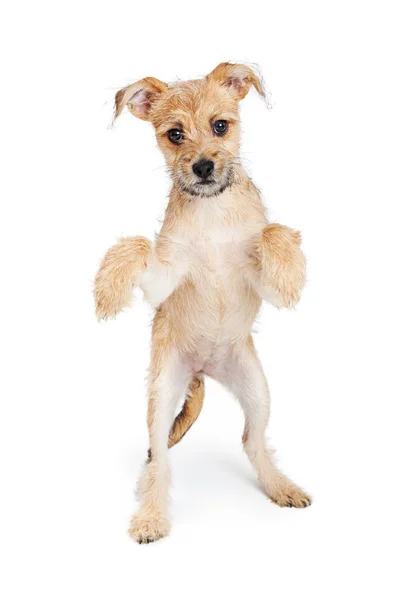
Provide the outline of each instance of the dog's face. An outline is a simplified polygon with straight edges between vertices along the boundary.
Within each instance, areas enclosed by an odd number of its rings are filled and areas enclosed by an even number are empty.
[[[223,63],[203,79],[177,83],[170,86],[150,76],[116,93],[115,116],[119,116],[125,106],[137,117],[151,122],[155,129],[158,144],[164,155],[175,185],[185,192],[193,196],[211,196],[219,194],[233,183],[235,174],[235,165],[238,164],[239,140],[240,132],[238,102],[247,95],[252,84],[262,96],[263,90],[260,80],[248,66],[235,64]]]

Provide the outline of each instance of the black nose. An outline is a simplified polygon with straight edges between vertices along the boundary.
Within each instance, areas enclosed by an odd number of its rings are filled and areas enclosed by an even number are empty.
[[[192,169],[195,174],[205,180],[211,175],[214,169],[214,162],[206,159],[201,159],[192,165]]]

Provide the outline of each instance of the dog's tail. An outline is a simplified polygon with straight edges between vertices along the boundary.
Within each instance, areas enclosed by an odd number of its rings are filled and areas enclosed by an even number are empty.
[[[203,407],[204,395],[204,379],[200,376],[195,376],[191,383],[184,403],[182,409],[175,419],[169,435],[169,442],[168,447],[171,448],[181,440],[193,424],[197,419]]]
[[[176,417],[171,429],[169,436],[169,440],[168,447],[171,448],[181,440],[193,424],[197,419],[202,409],[203,405],[205,389],[203,377],[197,375],[193,378],[186,396],[182,409]],[[148,460],[151,461],[151,448],[148,451]]]

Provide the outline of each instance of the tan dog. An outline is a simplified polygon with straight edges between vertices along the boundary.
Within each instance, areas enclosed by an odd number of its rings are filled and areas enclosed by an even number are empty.
[[[168,85],[150,76],[116,93],[115,117],[127,106],[132,114],[153,124],[159,146],[164,154],[173,182],[170,198],[162,228],[155,244],[142,237],[124,238],[106,254],[95,281],[96,312],[99,319],[108,319],[130,304],[133,286],[141,287],[148,302],[156,309],[152,333],[152,350],[149,383],[148,425],[150,440],[149,458],[139,483],[141,507],[131,522],[130,533],[139,543],[157,540],[169,533],[168,494],[170,474],[167,449],[179,441],[200,414],[204,395],[204,374],[222,383],[237,396],[245,415],[244,448],[269,498],[281,506],[306,507],[311,503],[310,497],[278,470],[265,443],[264,434],[269,418],[270,400],[267,382],[256,354],[250,331],[263,298],[280,307],[294,307],[299,300],[305,280],[305,258],[300,248],[301,234],[279,224],[267,224],[264,207],[256,188],[241,166],[239,158],[239,104],[253,85],[260,95],[264,95],[260,79],[245,65],[223,63],[203,79]],[[181,411],[174,421],[177,404],[186,394],[186,399]]]

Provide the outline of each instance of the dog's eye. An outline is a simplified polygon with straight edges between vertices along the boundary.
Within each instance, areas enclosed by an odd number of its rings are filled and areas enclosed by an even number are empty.
[[[228,125],[227,121],[223,120],[216,120],[213,125],[213,129],[216,134],[221,136],[225,134],[226,133],[228,129]]]
[[[181,130],[175,128],[168,131],[168,137],[171,142],[175,144],[176,144],[180,143],[183,139],[184,138],[183,133]]]

